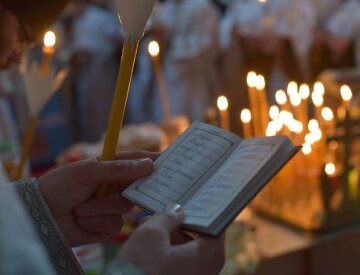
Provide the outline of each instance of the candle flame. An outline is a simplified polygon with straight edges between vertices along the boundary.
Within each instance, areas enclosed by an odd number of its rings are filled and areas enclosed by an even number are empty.
[[[349,86],[347,85],[342,85],[340,89],[342,99],[346,102],[349,102],[352,98],[352,92]]]
[[[308,123],[308,128],[310,132],[314,132],[318,130],[319,128],[319,124],[317,120],[315,119],[311,119]]]
[[[298,107],[301,103],[301,98],[299,94],[295,93],[296,94],[292,94],[290,97],[290,101],[291,103],[294,107]]]
[[[54,32],[50,31],[49,31],[45,33],[44,38],[44,46],[47,47],[54,47],[56,43],[56,37]]]
[[[251,122],[252,117],[251,112],[249,109],[243,109],[241,112],[241,113],[240,117],[242,122],[246,124]]]
[[[294,118],[293,119],[293,114],[287,111],[283,110],[281,111],[279,116],[283,124],[287,126],[289,129],[292,123]]]
[[[290,97],[298,93],[298,84],[294,81],[290,81],[292,82],[289,82],[287,89],[287,93],[289,97]]]
[[[312,148],[310,144],[306,143],[305,142],[302,146],[302,151],[304,155],[308,155],[312,152]]]
[[[257,90],[261,91],[265,89],[266,83],[264,77],[262,75],[258,75],[256,79],[256,83],[255,85]]]
[[[287,97],[284,91],[282,90],[278,90],[275,95],[276,102],[280,105],[283,105],[287,103]]]
[[[327,121],[331,121],[334,117],[333,111],[328,107],[324,107],[321,112],[321,114],[324,120]]]
[[[277,127],[274,121],[270,121],[268,124],[266,131],[266,136],[275,136],[277,131]]]
[[[330,176],[335,174],[336,170],[336,168],[334,164],[332,163],[327,163],[325,167],[325,171],[327,175],[331,175]]]
[[[325,92],[325,88],[322,82],[318,81],[316,83],[315,81],[314,88],[314,92],[317,93],[321,94],[323,96]]]
[[[226,97],[224,96],[220,96],[217,101],[217,105],[219,110],[222,111],[226,111],[228,108],[228,101]]]
[[[149,54],[153,57],[157,57],[160,53],[160,49],[159,45],[157,41],[154,40],[150,42],[148,46],[148,50]]]
[[[322,133],[321,129],[318,129],[312,133],[314,136],[315,141],[320,141],[322,137]]]
[[[270,107],[269,111],[269,115],[272,120],[274,120],[278,118],[280,113],[280,111],[278,107],[279,106],[274,105]]]
[[[309,133],[305,135],[305,142],[310,145],[313,145],[311,144],[315,143],[315,137],[313,133]]]
[[[324,101],[323,96],[320,92],[318,92],[314,91],[312,94],[312,99],[313,103],[316,107],[320,107],[322,106]]]
[[[308,99],[308,98],[310,95],[310,89],[308,85],[306,84],[302,84],[299,89],[299,93],[302,100],[304,100]]]
[[[255,72],[252,71],[248,73],[247,78],[247,85],[251,88],[255,88],[256,86],[257,80],[257,76]]]

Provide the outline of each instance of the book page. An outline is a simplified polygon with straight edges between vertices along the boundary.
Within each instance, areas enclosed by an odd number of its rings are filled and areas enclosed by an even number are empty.
[[[209,226],[218,216],[235,198],[246,187],[249,182],[262,168],[274,154],[280,145],[278,137],[273,138],[244,140],[233,153],[232,155],[201,189],[184,205],[185,215],[185,224],[196,224],[202,226]]]
[[[155,163],[155,170],[153,174],[147,178],[137,182],[131,186],[130,190],[126,190],[123,195],[131,200],[134,200],[146,208],[153,211],[162,210],[166,204],[174,202],[180,203],[187,199],[194,192],[199,189],[201,184],[211,176],[231,153],[241,139],[235,135],[214,127],[201,123],[195,123],[167,150],[161,156]]]

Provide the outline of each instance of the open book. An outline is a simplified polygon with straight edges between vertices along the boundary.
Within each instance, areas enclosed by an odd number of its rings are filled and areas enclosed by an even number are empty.
[[[218,236],[237,215],[280,169],[298,150],[287,137],[283,136],[243,139],[234,134],[213,126],[195,121],[155,162],[155,171],[149,177],[136,181],[125,190],[121,195],[150,212],[162,211],[168,203],[178,203],[184,207],[185,218],[182,227],[187,230],[211,236]]]

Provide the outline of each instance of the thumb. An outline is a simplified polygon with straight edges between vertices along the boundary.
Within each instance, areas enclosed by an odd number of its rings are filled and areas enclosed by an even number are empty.
[[[182,222],[184,218],[184,213],[182,207],[178,204],[170,204],[168,205],[167,205],[164,211],[159,213],[156,213],[154,216],[150,218],[142,225],[144,229],[148,228],[157,229],[161,231],[167,235],[170,235],[170,233],[179,227]]]

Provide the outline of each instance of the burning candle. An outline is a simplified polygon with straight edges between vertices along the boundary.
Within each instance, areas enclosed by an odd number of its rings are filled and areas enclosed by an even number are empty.
[[[340,89],[341,96],[343,101],[343,105],[346,109],[350,104],[350,102],[352,98],[352,93],[351,88],[347,85],[342,85]]]
[[[325,94],[325,88],[322,82],[318,81],[314,83],[314,92],[322,95],[323,97]]]
[[[155,77],[157,81],[159,89],[161,103],[165,119],[171,117],[171,110],[169,102],[168,94],[163,73],[161,66],[160,57],[160,47],[157,41],[151,41],[148,47],[148,51],[151,57],[152,62],[155,74]]]
[[[269,111],[269,115],[272,120],[274,120],[278,119],[279,115],[280,115],[280,111],[278,107],[279,106],[274,105],[270,107]]]
[[[267,125],[269,121],[269,117],[268,115],[269,109],[268,102],[265,89],[266,85],[264,77],[262,75],[258,75],[256,81],[256,86],[260,111],[261,135],[265,135]]]
[[[248,138],[252,137],[251,121],[252,117],[251,112],[249,109],[244,109],[241,111],[240,118],[242,123],[243,135],[244,138]]]
[[[299,120],[304,124],[302,125],[307,125],[308,121],[308,99],[310,95],[310,89],[308,85],[306,84],[302,84],[299,89],[299,94],[301,98],[301,103],[300,108],[301,110]]]
[[[315,107],[315,113],[316,119],[320,122],[322,121],[321,117],[321,113],[322,107],[324,101],[322,93],[321,93],[318,91],[314,91],[312,94],[312,100]]]
[[[326,131],[327,135],[332,134],[333,134],[335,126],[334,123],[334,115],[332,110],[328,107],[323,107],[321,113],[322,117],[325,122]]]
[[[294,81],[292,81],[288,83],[287,92],[288,95],[291,99],[291,95],[292,96],[296,94],[298,94],[298,84]]]
[[[141,1],[135,0],[128,0],[126,1],[114,1],[117,7],[120,20],[121,21],[125,37],[119,71],[112,105],[106,132],[104,142],[101,158],[102,161],[110,161],[115,159],[116,154],[116,150],[124,115],[134,66],[139,43],[143,35],[145,28],[147,22],[155,5],[156,1],[154,0]],[[108,192],[108,188],[106,184],[101,184],[96,193],[98,197],[106,195]]]
[[[252,113],[252,117],[254,134],[256,136],[260,136],[261,134],[261,117],[259,113],[260,111],[259,103],[259,99],[257,95],[257,91],[256,87],[257,81],[257,76],[255,72],[249,72],[247,76],[248,94],[250,109]]]
[[[224,96],[220,96],[217,101],[217,105],[219,110],[220,118],[220,127],[226,130],[229,130],[230,128],[229,123],[229,119],[228,106],[229,106],[227,98]]]
[[[43,59],[40,66],[40,75],[43,79],[49,72],[50,66],[53,54],[55,49],[56,39],[55,33],[51,31],[47,31],[44,37],[44,45],[42,49],[43,51]]]

